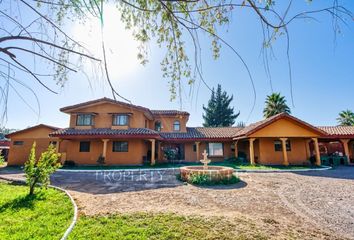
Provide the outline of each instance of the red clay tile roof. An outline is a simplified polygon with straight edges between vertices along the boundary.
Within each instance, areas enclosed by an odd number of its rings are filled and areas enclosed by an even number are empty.
[[[306,127],[311,129],[317,132],[321,135],[326,135],[326,132],[322,131],[322,130],[303,121],[297,118],[286,113],[280,113],[278,114],[268,118],[249,125],[244,128],[238,132],[236,133],[234,137],[237,138],[250,135],[251,134],[272,123],[279,119],[284,118],[288,118],[294,121],[306,126]]]
[[[132,128],[124,130],[122,129],[100,128],[90,129],[77,129],[71,128],[61,129],[54,132],[50,134],[51,137],[78,136],[102,136],[127,137],[131,136],[152,137],[161,137],[166,140],[226,140],[231,140],[235,133],[240,130],[240,128],[234,127],[207,128],[202,127],[195,128],[187,128],[187,132],[158,132],[151,129],[143,128]]]
[[[50,134],[50,136],[78,136],[82,135],[87,136],[138,136],[144,135],[149,136],[159,136],[158,132],[155,131],[150,129],[144,128],[139,128],[121,129],[101,128],[85,129],[81,129],[68,128],[64,129],[61,129]]]
[[[239,131],[241,130],[241,128],[233,127],[217,127],[213,128],[205,127],[199,127],[193,128],[187,127],[187,132],[168,132],[163,133],[163,132],[160,133],[161,137],[162,137],[167,140],[199,140],[216,139],[214,140],[221,139],[227,139],[232,140],[233,136]]]
[[[354,137],[354,126],[320,126],[318,128],[325,132],[331,137]]]
[[[190,115],[189,113],[185,111],[171,110],[151,110],[152,114],[155,115],[175,116],[178,115],[185,115],[189,116]]]
[[[119,101],[104,97],[105,98],[102,98],[94,100],[81,103],[65,107],[61,108],[60,107],[60,111],[64,112],[89,105],[94,104],[101,102],[107,102],[124,106],[131,108],[132,108],[143,111],[144,112],[150,117],[152,118],[152,114],[150,110],[150,109],[140,106],[127,103]]]
[[[177,115],[185,115],[189,116],[189,113],[185,111],[171,110],[151,110],[148,108],[119,101],[104,97],[105,98],[102,98],[77,104],[61,108],[60,111],[64,112],[72,110],[89,105],[94,104],[101,102],[107,102],[115,104],[121,105],[139,110],[140,110],[147,114],[149,118],[153,118],[154,115],[176,116]]]
[[[39,124],[32,127],[29,127],[25,129],[20,130],[15,132],[13,132],[4,136],[7,138],[11,138],[11,136],[16,135],[16,134],[24,132],[30,130],[41,127],[46,127],[53,130],[54,131],[59,130],[57,129],[61,129],[60,128],[44,124]]]

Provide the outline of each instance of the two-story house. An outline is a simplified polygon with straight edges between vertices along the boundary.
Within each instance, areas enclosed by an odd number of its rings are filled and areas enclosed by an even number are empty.
[[[170,110],[154,110],[106,98],[99,99],[61,108],[62,112],[70,115],[69,128],[60,129],[43,124],[7,135],[11,140],[10,151],[8,161],[8,165],[22,165],[27,160],[29,151],[32,144],[36,140],[38,154],[48,147],[50,143],[55,144],[57,149],[61,154],[62,162],[72,161],[79,165],[96,165],[100,159],[107,165],[138,165],[175,160],[191,162],[198,162],[202,157],[202,153],[205,149],[212,161],[220,161],[232,157],[243,157],[251,163],[272,164],[302,164],[307,162],[311,156],[315,157],[316,163],[320,165],[320,147],[322,143],[339,142],[344,156],[348,159],[353,158],[354,146],[354,127],[326,127],[318,128],[287,114],[279,114],[269,118],[250,125],[244,128],[230,127],[211,128],[207,127],[187,127],[189,113],[184,111]]]

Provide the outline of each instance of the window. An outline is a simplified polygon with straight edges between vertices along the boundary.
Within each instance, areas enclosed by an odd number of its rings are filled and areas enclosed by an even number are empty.
[[[114,141],[113,142],[112,147],[112,151],[115,152],[128,152],[128,142]]]
[[[275,151],[282,151],[282,142],[279,140],[275,140],[274,143],[274,147]],[[286,142],[286,151],[291,151],[291,147],[290,142],[288,139]]]
[[[90,152],[90,142],[88,141],[81,141],[80,143],[80,147],[79,152]]]
[[[148,128],[148,122],[149,121],[145,120],[145,128]]]
[[[176,131],[180,131],[180,123],[177,119],[175,122],[174,120],[173,126],[173,130]]]
[[[51,141],[50,140],[49,145],[53,145],[55,147],[57,145],[57,141]]]
[[[24,143],[24,141],[15,141],[14,140],[13,145],[17,145],[17,146],[25,144]]]
[[[79,126],[89,126],[93,125],[93,116],[90,114],[78,114],[77,116],[77,120],[76,125]]]
[[[223,156],[223,144],[221,143],[210,143],[209,142],[208,147],[209,156]]]
[[[155,124],[155,130],[157,131],[161,131],[162,125],[161,127],[161,122],[160,121],[156,121]]]
[[[193,144],[193,152],[196,152],[197,147],[196,144]]]
[[[127,126],[128,124],[128,116],[126,115],[114,115],[113,118],[113,125],[118,126]]]

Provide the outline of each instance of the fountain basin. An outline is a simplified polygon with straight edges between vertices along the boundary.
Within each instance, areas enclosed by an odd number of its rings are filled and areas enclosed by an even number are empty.
[[[214,166],[210,166],[206,169],[203,168],[203,166],[186,166],[180,168],[180,172],[181,178],[184,181],[188,181],[189,178],[193,175],[205,175],[209,176],[211,181],[218,181],[231,178],[234,171],[234,169],[230,167]]]

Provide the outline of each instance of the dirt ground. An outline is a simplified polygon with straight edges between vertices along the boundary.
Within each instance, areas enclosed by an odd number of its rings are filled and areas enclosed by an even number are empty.
[[[282,231],[294,231],[299,238],[306,237],[310,231],[313,238],[347,238],[354,239],[354,168],[347,168],[320,172],[288,173],[237,173],[243,182],[230,187],[204,188],[188,185],[183,185],[153,189],[102,194],[95,194],[76,191],[71,191],[79,204],[81,212],[88,215],[114,213],[145,212],[172,212],[177,214],[188,215],[218,216],[230,218],[237,217],[246,217],[265,227],[270,231],[277,231],[280,237]]]
[[[72,173],[60,173],[54,177],[53,182],[57,185],[68,189],[78,203],[80,213],[88,215],[120,213],[147,212],[160,213],[173,213],[183,215],[200,215],[207,218],[216,217],[221,217],[237,221],[241,219],[251,222],[255,228],[265,232],[269,238],[278,239],[288,239],[290,235],[295,239],[354,239],[354,167],[342,167],[334,170],[310,172],[284,173],[236,173],[242,181],[236,185],[224,187],[198,187],[174,182],[174,173],[167,173],[168,180],[164,179],[165,184],[149,184],[147,179],[142,185],[137,182],[137,186],[147,186],[139,188],[134,187],[133,181],[122,181],[122,178],[112,178],[106,179],[98,177],[100,173],[95,176],[83,173],[79,176]]]

